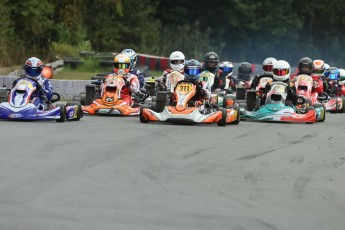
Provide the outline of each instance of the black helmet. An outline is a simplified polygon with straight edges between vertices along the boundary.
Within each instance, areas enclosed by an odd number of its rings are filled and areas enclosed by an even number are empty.
[[[217,70],[218,69],[219,61],[219,56],[214,52],[209,52],[205,54],[204,59],[204,65],[207,70],[211,72],[213,72]]]
[[[252,67],[250,63],[246,62],[242,62],[242,64],[241,62],[238,68],[238,79],[240,79],[246,81],[250,80],[252,72]]]
[[[313,63],[313,62],[310,58],[306,57],[305,57],[303,58],[299,61],[298,67],[299,73],[300,74],[305,74],[309,75],[312,74],[314,68]]]

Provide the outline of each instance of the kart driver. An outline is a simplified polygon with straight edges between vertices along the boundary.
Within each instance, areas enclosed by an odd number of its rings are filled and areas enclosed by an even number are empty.
[[[42,74],[43,64],[41,60],[35,57],[31,57],[25,61],[24,69],[25,73],[25,77],[33,79],[37,81],[41,87],[39,90],[34,92],[31,96],[32,103],[40,110],[45,110],[46,106],[45,105],[50,102],[51,99],[53,94],[53,90],[51,82],[47,79],[42,76]],[[16,84],[20,79],[21,78],[17,79],[13,82],[13,88]]]

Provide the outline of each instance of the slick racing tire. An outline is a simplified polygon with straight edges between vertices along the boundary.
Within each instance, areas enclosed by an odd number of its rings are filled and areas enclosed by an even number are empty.
[[[251,90],[247,92],[247,97],[246,101],[247,105],[247,110],[249,111],[253,111],[256,105],[256,91],[252,90]]]
[[[221,118],[217,123],[218,126],[226,126],[227,122],[226,120],[227,118],[227,112],[225,108],[218,108],[220,109],[218,110],[222,112],[222,116]]]
[[[96,93],[96,86],[92,84],[88,85],[85,86],[86,91],[85,98],[85,105],[87,106],[91,104],[95,97]]]
[[[150,105],[144,104],[142,106],[141,104],[139,117],[140,119],[141,124],[142,123],[147,123],[150,121],[144,117],[143,114],[143,110],[146,109],[150,109]]]
[[[227,108],[225,107],[230,106],[234,104],[235,102],[235,97],[233,96],[224,96],[223,103],[223,108]]]
[[[61,104],[56,105],[59,107],[60,107],[60,118],[55,120],[58,122],[64,122],[66,117],[66,109],[65,105]]]
[[[232,124],[237,124],[235,125],[239,124],[241,118],[240,117],[240,110],[238,106],[227,106],[226,109],[233,109],[237,111],[237,119],[234,121],[230,123]]]
[[[326,109],[325,105],[319,104],[315,104],[314,107],[315,109],[319,108],[323,108],[322,113],[322,119],[321,120],[317,120],[317,122],[324,122],[326,117]]]
[[[341,112],[341,113],[345,113],[345,98],[342,99],[342,104],[343,106]]]
[[[71,101],[73,102],[69,102],[66,104],[66,108],[68,106],[77,106],[78,109],[77,114],[77,118],[73,119],[77,121],[78,121],[83,117],[83,113],[82,108],[80,102],[76,101]]]

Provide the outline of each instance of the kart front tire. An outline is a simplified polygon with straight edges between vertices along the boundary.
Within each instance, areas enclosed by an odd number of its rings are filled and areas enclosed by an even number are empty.
[[[144,109],[150,109],[150,105],[144,104],[142,106],[141,104],[139,116],[141,124],[142,123],[147,123],[150,121],[144,117],[143,112]]]
[[[323,117],[322,115],[323,118],[322,119],[317,121],[318,122],[324,122],[326,117],[326,109],[325,105],[319,104],[315,104],[314,106],[315,110],[317,108],[323,108],[323,113],[322,111],[323,115],[322,113]]]
[[[237,112],[237,119],[234,121],[230,123],[232,124],[237,124],[235,125],[239,124],[240,120],[240,110],[238,106],[227,106],[226,109],[235,109]]]
[[[66,108],[68,106],[77,106],[78,109],[77,114],[77,118],[73,119],[77,121],[78,121],[83,117],[83,113],[81,105],[81,103],[77,101],[71,101],[73,102],[69,102],[66,104]]]
[[[227,116],[227,112],[225,108],[218,108],[220,109],[218,110],[222,112],[222,116],[221,118],[217,123],[218,126],[226,126],[227,122],[226,123]]]
[[[64,122],[66,117],[66,109],[65,105],[61,104],[60,104],[56,106],[60,107],[60,118],[55,120],[58,122]]]

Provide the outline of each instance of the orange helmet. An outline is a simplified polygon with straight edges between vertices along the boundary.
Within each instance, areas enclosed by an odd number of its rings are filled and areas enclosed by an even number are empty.
[[[118,54],[114,59],[114,73],[122,75],[128,73],[130,69],[130,57],[125,54]]]
[[[51,79],[53,76],[53,70],[51,66],[45,66],[44,64],[41,74],[42,76],[47,79]]]

